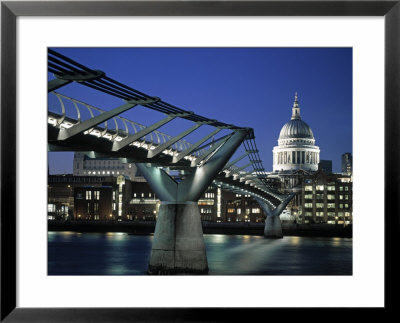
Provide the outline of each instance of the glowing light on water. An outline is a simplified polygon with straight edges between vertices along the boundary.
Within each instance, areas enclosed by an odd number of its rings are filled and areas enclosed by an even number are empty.
[[[300,237],[294,236],[290,238],[290,243],[293,245],[299,245],[300,241]]]
[[[212,235],[212,239],[213,237],[212,241],[214,242],[221,243],[225,242],[227,238],[226,235],[224,235],[214,234],[216,235]]]

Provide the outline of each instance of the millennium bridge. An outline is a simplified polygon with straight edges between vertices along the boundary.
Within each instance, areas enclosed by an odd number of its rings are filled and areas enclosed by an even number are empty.
[[[149,274],[204,274],[209,272],[198,204],[198,200],[210,185],[216,185],[220,188],[244,195],[250,195],[255,199],[266,214],[264,238],[282,238],[282,229],[279,216],[295,194],[282,194],[269,184],[256,144],[254,130],[248,127],[241,127],[208,118],[177,107],[157,97],[146,94],[107,76],[105,72],[89,68],[55,51],[48,49],[48,71],[55,77],[48,82],[49,101],[48,118],[48,148],[49,152],[72,151],[80,151],[93,158],[118,158],[124,163],[135,163],[161,202],[157,219],[148,270]],[[94,90],[121,100],[120,106],[104,110],[63,94],[58,91],[72,82],[88,89]],[[161,115],[158,121],[150,125],[142,125],[121,115],[125,112],[129,111],[138,105]],[[169,135],[158,130],[173,121],[189,122],[191,126],[177,135]],[[185,138],[201,127],[207,128],[207,135],[201,137],[193,143],[188,142]],[[57,102],[58,112],[50,111],[52,106]],[[65,107],[73,106],[73,114]],[[237,156],[233,157],[236,151],[243,151]]]

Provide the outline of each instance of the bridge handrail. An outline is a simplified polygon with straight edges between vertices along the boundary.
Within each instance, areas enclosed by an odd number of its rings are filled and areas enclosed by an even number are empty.
[[[78,117],[77,122],[80,122],[80,112],[78,104],[86,107],[90,112],[93,118],[93,114],[91,110],[94,110],[101,113],[105,113],[105,110],[86,103],[62,94],[54,91],[49,93],[55,95],[60,101],[62,108],[62,113],[61,122],[57,121],[57,125],[61,125],[62,121],[65,119],[66,115],[65,109],[62,102],[60,98],[67,100],[72,102],[77,112]],[[164,144],[167,140],[164,138],[170,139],[173,137],[157,130],[155,130],[145,137],[150,136],[150,142],[153,144],[160,144],[160,136]],[[136,122],[120,116],[116,116],[111,119],[118,119],[122,121],[126,128],[125,133],[129,135],[129,130],[126,123],[130,123],[135,133],[139,132],[135,127],[142,129],[146,128],[146,126]],[[177,151],[182,150],[182,145],[189,148],[192,144],[185,140],[181,139],[176,143],[174,145]],[[206,151],[203,149],[193,152],[199,156]],[[157,137],[158,141],[157,143],[154,141],[153,134]],[[107,120],[104,123],[107,131]],[[178,149],[178,143],[181,149]],[[116,121],[113,122],[117,125]],[[117,129],[117,135],[118,133],[118,127]]]

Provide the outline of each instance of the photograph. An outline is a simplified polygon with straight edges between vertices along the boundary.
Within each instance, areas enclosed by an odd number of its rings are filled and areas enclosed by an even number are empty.
[[[48,86],[47,111],[48,169],[47,207],[48,247],[48,275],[318,275],[351,276],[353,272],[353,49],[348,47],[49,47],[47,66]]]
[[[231,1],[166,0],[160,1],[39,1],[9,0],[1,2],[1,213],[1,243],[0,322],[243,322],[277,315],[285,318],[313,310],[312,320],[319,320],[313,309],[324,311],[336,321],[361,310],[370,319],[386,320],[396,308],[392,288],[398,285],[395,240],[398,235],[400,70],[400,0]]]

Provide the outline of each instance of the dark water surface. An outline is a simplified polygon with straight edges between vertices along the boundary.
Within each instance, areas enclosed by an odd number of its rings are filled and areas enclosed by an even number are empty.
[[[352,275],[352,238],[286,237],[282,239],[270,240],[260,236],[205,234],[204,238],[206,246],[209,271],[209,275]],[[124,233],[87,233],[65,232],[48,232],[48,275],[146,275],[147,267],[149,260],[153,235],[132,235]]]

